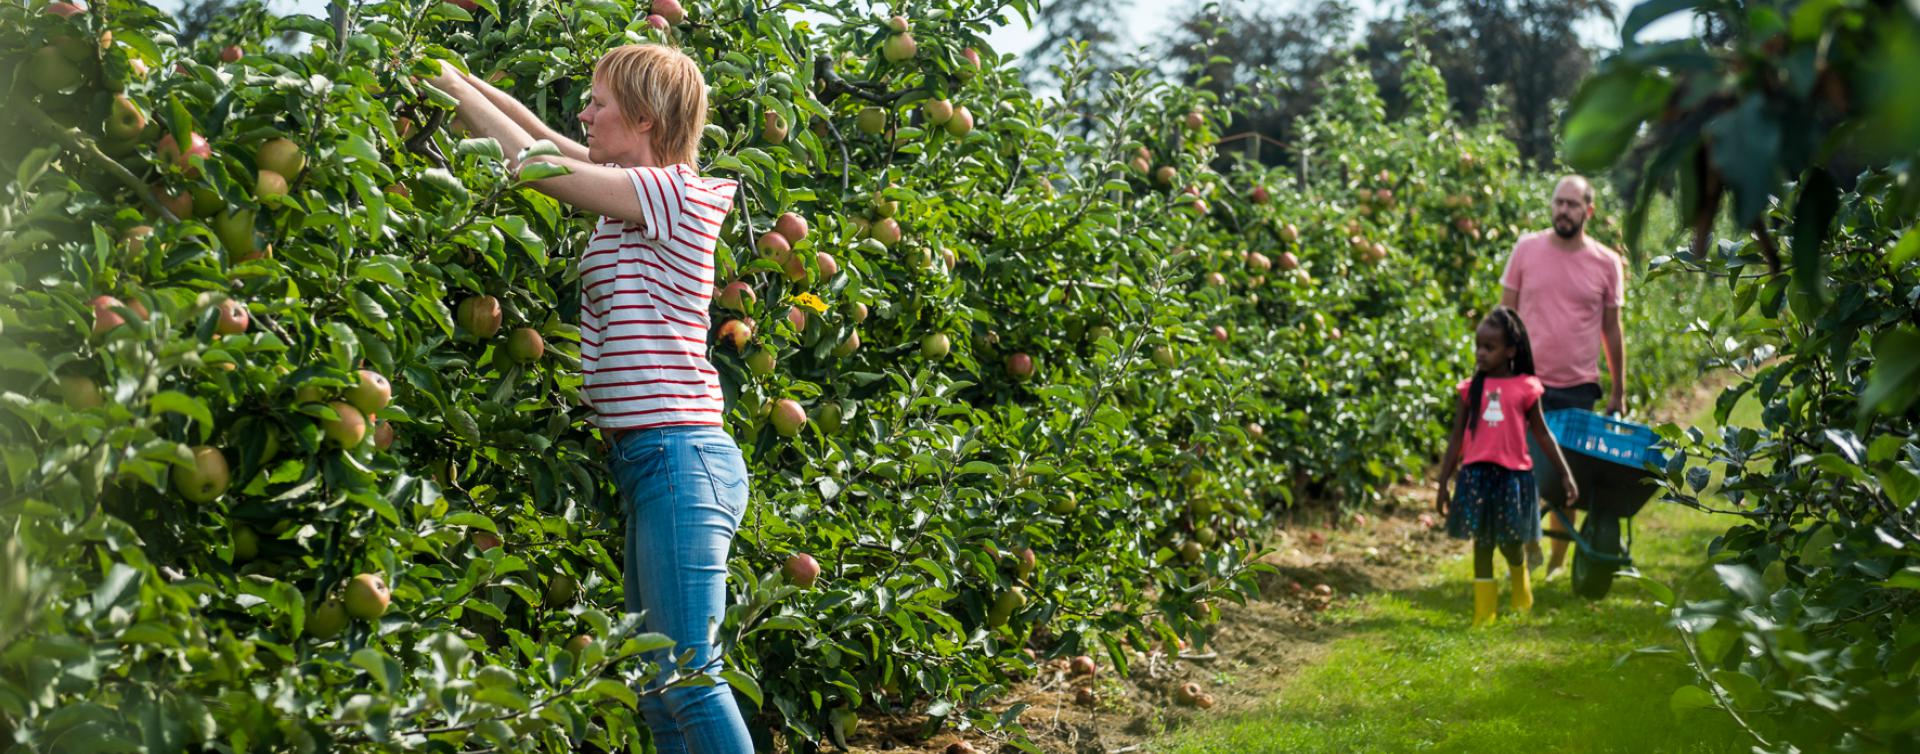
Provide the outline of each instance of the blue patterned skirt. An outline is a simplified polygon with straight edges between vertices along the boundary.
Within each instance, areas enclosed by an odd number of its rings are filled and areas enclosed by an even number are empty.
[[[1511,470],[1493,463],[1482,462],[1467,465],[1458,473],[1447,517],[1447,534],[1456,539],[1475,539],[1482,544],[1500,545],[1521,544],[1541,538],[1541,517],[1534,476],[1531,470]]]

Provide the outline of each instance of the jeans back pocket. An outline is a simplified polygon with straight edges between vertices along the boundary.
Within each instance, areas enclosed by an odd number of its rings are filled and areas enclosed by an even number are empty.
[[[732,509],[737,515],[744,512],[748,496],[748,475],[742,454],[735,446],[703,445],[693,446],[712,487],[713,493],[718,501]]]

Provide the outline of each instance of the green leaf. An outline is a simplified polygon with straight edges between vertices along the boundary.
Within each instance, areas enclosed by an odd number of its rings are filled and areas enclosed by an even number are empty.
[[[1906,468],[1896,464],[1887,464],[1876,469],[1875,473],[1883,491],[1896,506],[1904,508],[1920,497],[1920,478]]]
[[[207,441],[211,436],[213,428],[213,421],[211,413],[204,402],[176,391],[165,391],[154,396],[149,403],[149,409],[156,413],[179,413],[195,421],[201,427],[200,438],[201,442]]]
[[[552,141],[545,139],[539,139],[526,148],[521,155],[522,160],[533,157],[544,156],[565,156],[560,148]]]
[[[366,670],[381,686],[383,690],[392,693],[404,688],[404,671],[398,663],[384,653],[368,646],[357,651],[350,657],[353,664]]]
[[[1672,588],[1664,583],[1646,576],[1638,571],[1629,569],[1619,572],[1620,576],[1632,579],[1636,583],[1648,592],[1659,606],[1668,606],[1674,604],[1675,594]]]
[[[1720,670],[1714,672],[1712,676],[1714,681],[1738,707],[1745,709],[1756,709],[1765,704],[1766,696],[1760,681],[1742,672],[1730,670]]]
[[[1638,68],[1622,67],[1589,79],[1580,89],[1570,106],[1564,130],[1564,160],[1576,169],[1598,172],[1612,165],[1627,148],[1644,120],[1663,107],[1674,85],[1665,78]]]
[[[351,132],[340,144],[338,149],[340,153],[371,165],[379,165],[382,161],[378,147],[357,132]]]
[[[1793,280],[1816,305],[1825,306],[1825,266],[1822,251],[1830,225],[1839,207],[1839,189],[1825,169],[1812,169],[1802,181],[1794,213],[1793,238]]]
[[[609,678],[603,678],[595,681],[587,688],[590,693],[618,701],[629,709],[637,709],[638,698],[634,691],[621,681]]]
[[[1766,589],[1759,574],[1750,567],[1742,564],[1716,564],[1714,569],[1723,584],[1730,590],[1750,604],[1764,604],[1766,595]]]
[[[1757,96],[1746,99],[1732,109],[1712,119],[1703,130],[1712,142],[1711,161],[1732,189],[1735,198],[1733,219],[1736,227],[1748,228],[1765,209],[1774,189],[1781,142],[1781,126],[1775,115],[1767,110],[1767,98]]]
[[[461,511],[450,514],[441,521],[446,527],[463,527],[476,528],[491,532],[498,532],[497,526],[493,520],[486,516],[472,511]]]
[[[478,156],[494,162],[505,160],[503,148],[496,139],[488,137],[462,139],[456,146],[456,154],[466,156]]]
[[[1672,14],[1695,7],[1701,0],[1650,0],[1634,6],[1621,26],[1622,47],[1634,47],[1637,43],[1635,38],[1640,31],[1650,24]]]
[[[1920,255],[1920,226],[1916,226],[1907,229],[1898,242],[1891,251],[1888,258],[1889,266],[1896,269]]]
[[[1696,685],[1691,685],[1677,688],[1670,697],[1669,708],[1677,718],[1698,710],[1716,708],[1718,705],[1709,691]]]
[[[523,163],[519,171],[518,178],[522,183],[530,183],[554,177],[563,176],[571,174],[571,169],[564,165],[543,161]]]
[[[759,708],[763,706],[763,691],[755,679],[746,673],[734,668],[728,668],[720,672],[720,677],[733,688],[741,693],[754,703],[755,707]]]
[[[1882,587],[1903,589],[1920,591],[1920,566],[1910,566],[1898,572],[1882,582]]]
[[[1866,389],[1861,395],[1860,403],[1862,412],[1903,413],[1920,395],[1920,332],[1910,326],[1883,331],[1873,340],[1872,351],[1874,358]]]
[[[479,444],[481,437],[478,425],[474,418],[463,409],[458,407],[452,407],[446,413],[446,417],[452,428],[461,439],[471,444]]]

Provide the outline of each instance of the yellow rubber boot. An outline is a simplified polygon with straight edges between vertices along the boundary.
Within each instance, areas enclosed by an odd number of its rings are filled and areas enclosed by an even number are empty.
[[[1494,620],[1497,606],[1498,590],[1497,585],[1493,579],[1474,579],[1474,607],[1473,626],[1477,628],[1491,625]]]
[[[1534,604],[1529,573],[1524,565],[1511,569],[1511,600],[1513,609],[1516,614],[1529,614]]]

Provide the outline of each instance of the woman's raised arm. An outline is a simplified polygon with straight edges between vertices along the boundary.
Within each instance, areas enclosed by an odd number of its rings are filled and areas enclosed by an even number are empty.
[[[553,129],[524,105],[478,76],[467,72],[461,79],[536,139],[544,139],[553,143],[568,157],[583,161],[588,160],[588,151],[586,147]]]
[[[488,96],[475,87],[450,64],[442,62],[442,72],[430,79],[430,83],[458,100],[457,117],[473,134],[496,139],[516,170],[532,163],[548,163],[566,167],[570,173],[532,182],[532,187],[564,203],[601,215],[636,224],[645,224],[645,213],[627,169],[600,166],[566,154],[562,145],[562,155],[541,155],[519,160],[518,156],[538,140]]]

